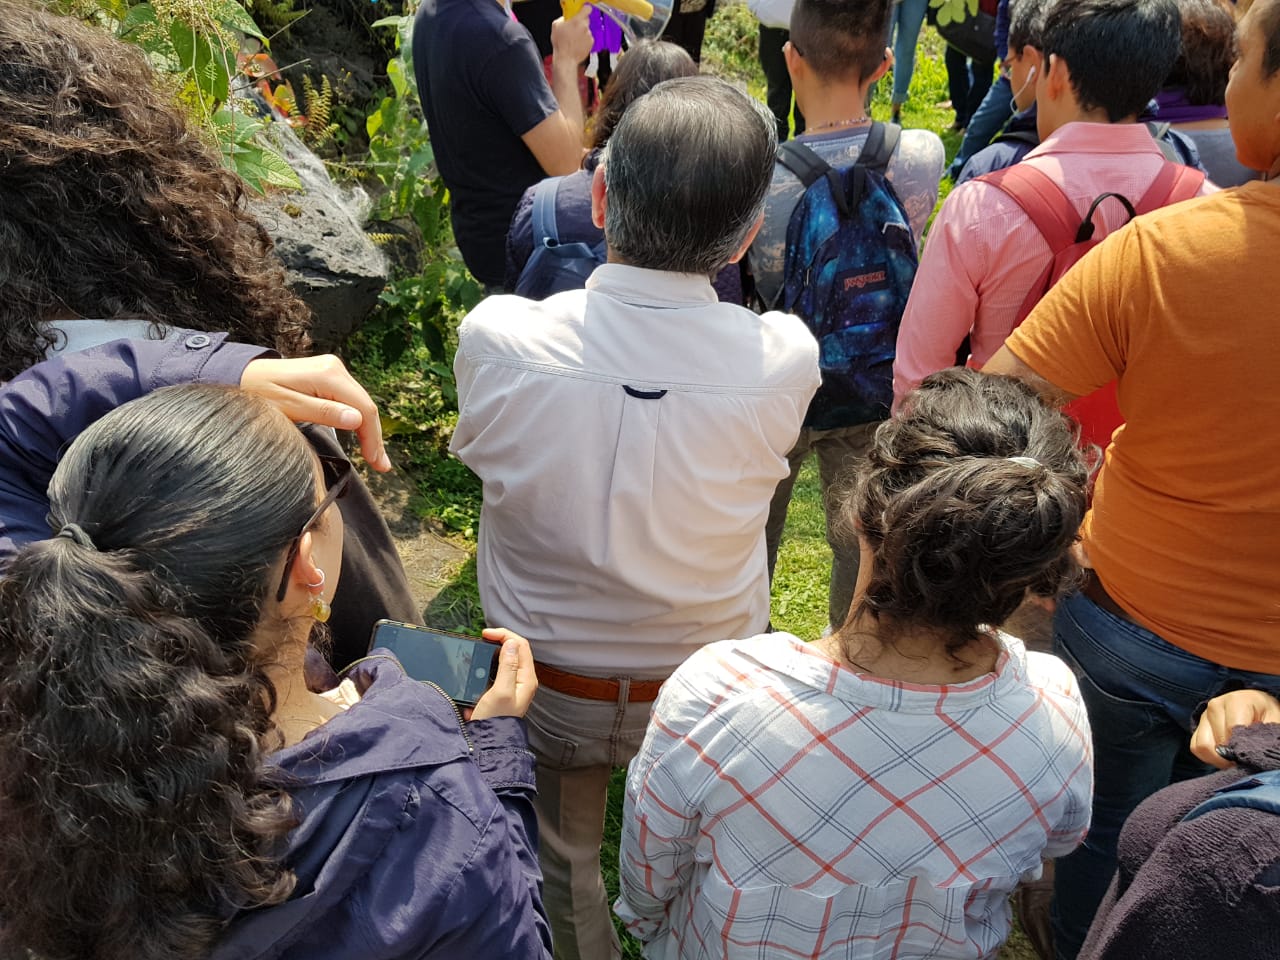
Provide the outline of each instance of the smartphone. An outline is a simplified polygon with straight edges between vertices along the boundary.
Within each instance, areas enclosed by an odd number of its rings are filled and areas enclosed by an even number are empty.
[[[373,629],[371,648],[385,647],[396,655],[408,675],[418,680],[431,682],[438,686],[459,706],[473,706],[493,683],[497,671],[501,646],[483,639],[407,623],[383,619],[376,622]]]

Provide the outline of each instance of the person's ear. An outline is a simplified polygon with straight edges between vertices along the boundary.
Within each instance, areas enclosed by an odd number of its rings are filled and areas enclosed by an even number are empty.
[[[893,55],[891,49],[886,47],[884,52],[884,56],[880,64],[872,73],[869,77],[865,78],[866,82],[873,82],[877,81],[883,77],[893,64]]]
[[[596,168],[592,176],[591,189],[591,217],[593,225],[602,230],[605,224],[606,200],[607,189],[605,183],[604,164],[600,163]]]
[[[789,39],[784,43],[782,51],[789,74],[793,74],[796,62],[801,59]]]
[[[289,574],[289,589],[284,603],[289,604],[291,596],[299,597],[308,602],[311,595],[322,586],[326,577],[314,558],[314,544],[312,535],[309,531],[300,536],[298,549],[295,554]]]
[[[739,248],[729,261],[730,264],[737,263],[744,257],[761,228],[764,220],[763,210],[753,224]]]
[[[1046,58],[1040,53],[1036,90],[1038,99],[1044,93],[1052,100],[1056,101],[1071,93],[1072,89],[1069,66],[1063,58],[1055,54],[1051,54]]]

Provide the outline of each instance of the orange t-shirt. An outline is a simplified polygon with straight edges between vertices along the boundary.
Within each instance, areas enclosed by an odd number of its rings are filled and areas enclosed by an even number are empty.
[[[1111,596],[1140,623],[1181,648],[1213,662],[1239,669],[1280,674],[1280,266],[1280,185],[1258,182],[1159,210],[1114,233],[1067,273],[1007,341],[1010,351],[1042,377],[1073,394],[1084,395],[1118,377],[1120,409],[1127,423],[1111,439],[1083,533],[1094,569]]]

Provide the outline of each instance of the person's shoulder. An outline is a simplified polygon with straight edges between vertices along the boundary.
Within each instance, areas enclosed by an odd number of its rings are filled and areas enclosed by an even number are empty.
[[[794,315],[778,311],[768,311],[757,316],[746,308],[741,308],[760,328],[764,342],[764,354],[776,376],[788,380],[797,378],[808,381],[811,374],[816,374],[819,353],[817,341],[803,320]]]
[[[581,326],[585,313],[585,290],[572,290],[537,302],[516,295],[500,294],[486,297],[466,315],[459,327],[459,352],[467,357],[513,358],[517,359],[528,356],[541,341],[557,338]]]
[[[708,705],[711,712],[728,709],[755,698],[759,692],[777,684],[782,676],[776,667],[794,655],[794,646],[800,642],[789,634],[779,632],[762,634],[746,638],[724,640],[705,645],[685,660],[667,682],[682,699],[697,701]]]
[[[903,175],[928,179],[936,189],[945,164],[945,146],[938,135],[932,131],[920,129],[904,129],[901,134],[897,148],[890,162],[890,170],[901,170]]]
[[[1034,651],[1024,651],[1022,655],[1028,682],[1033,688],[1052,698],[1074,702],[1082,702],[1078,682],[1073,672],[1062,659],[1052,654]]]
[[[1010,139],[993,143],[973,154],[965,164],[956,183],[956,188],[978,177],[1006,168],[1018,162],[1034,148],[1033,144],[1023,140]]]

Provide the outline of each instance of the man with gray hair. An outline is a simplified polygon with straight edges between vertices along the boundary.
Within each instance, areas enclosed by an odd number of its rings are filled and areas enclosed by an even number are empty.
[[[605,232],[609,256],[585,287],[536,302],[505,295],[484,300],[462,323],[455,365],[461,409],[451,448],[484,482],[476,574],[487,621],[524,633],[534,644],[540,688],[526,719],[538,766],[538,810],[546,902],[559,959],[620,957],[598,864],[609,775],[637,753],[661,683],[691,652],[708,642],[762,632],[770,619],[764,532],[769,503],[819,380],[816,343],[799,319],[719,302],[709,277],[743,255],[758,230],[776,149],[775,119],[749,97],[718,80],[693,76],[661,83],[629,108],[613,134],[593,182],[593,219]]]

